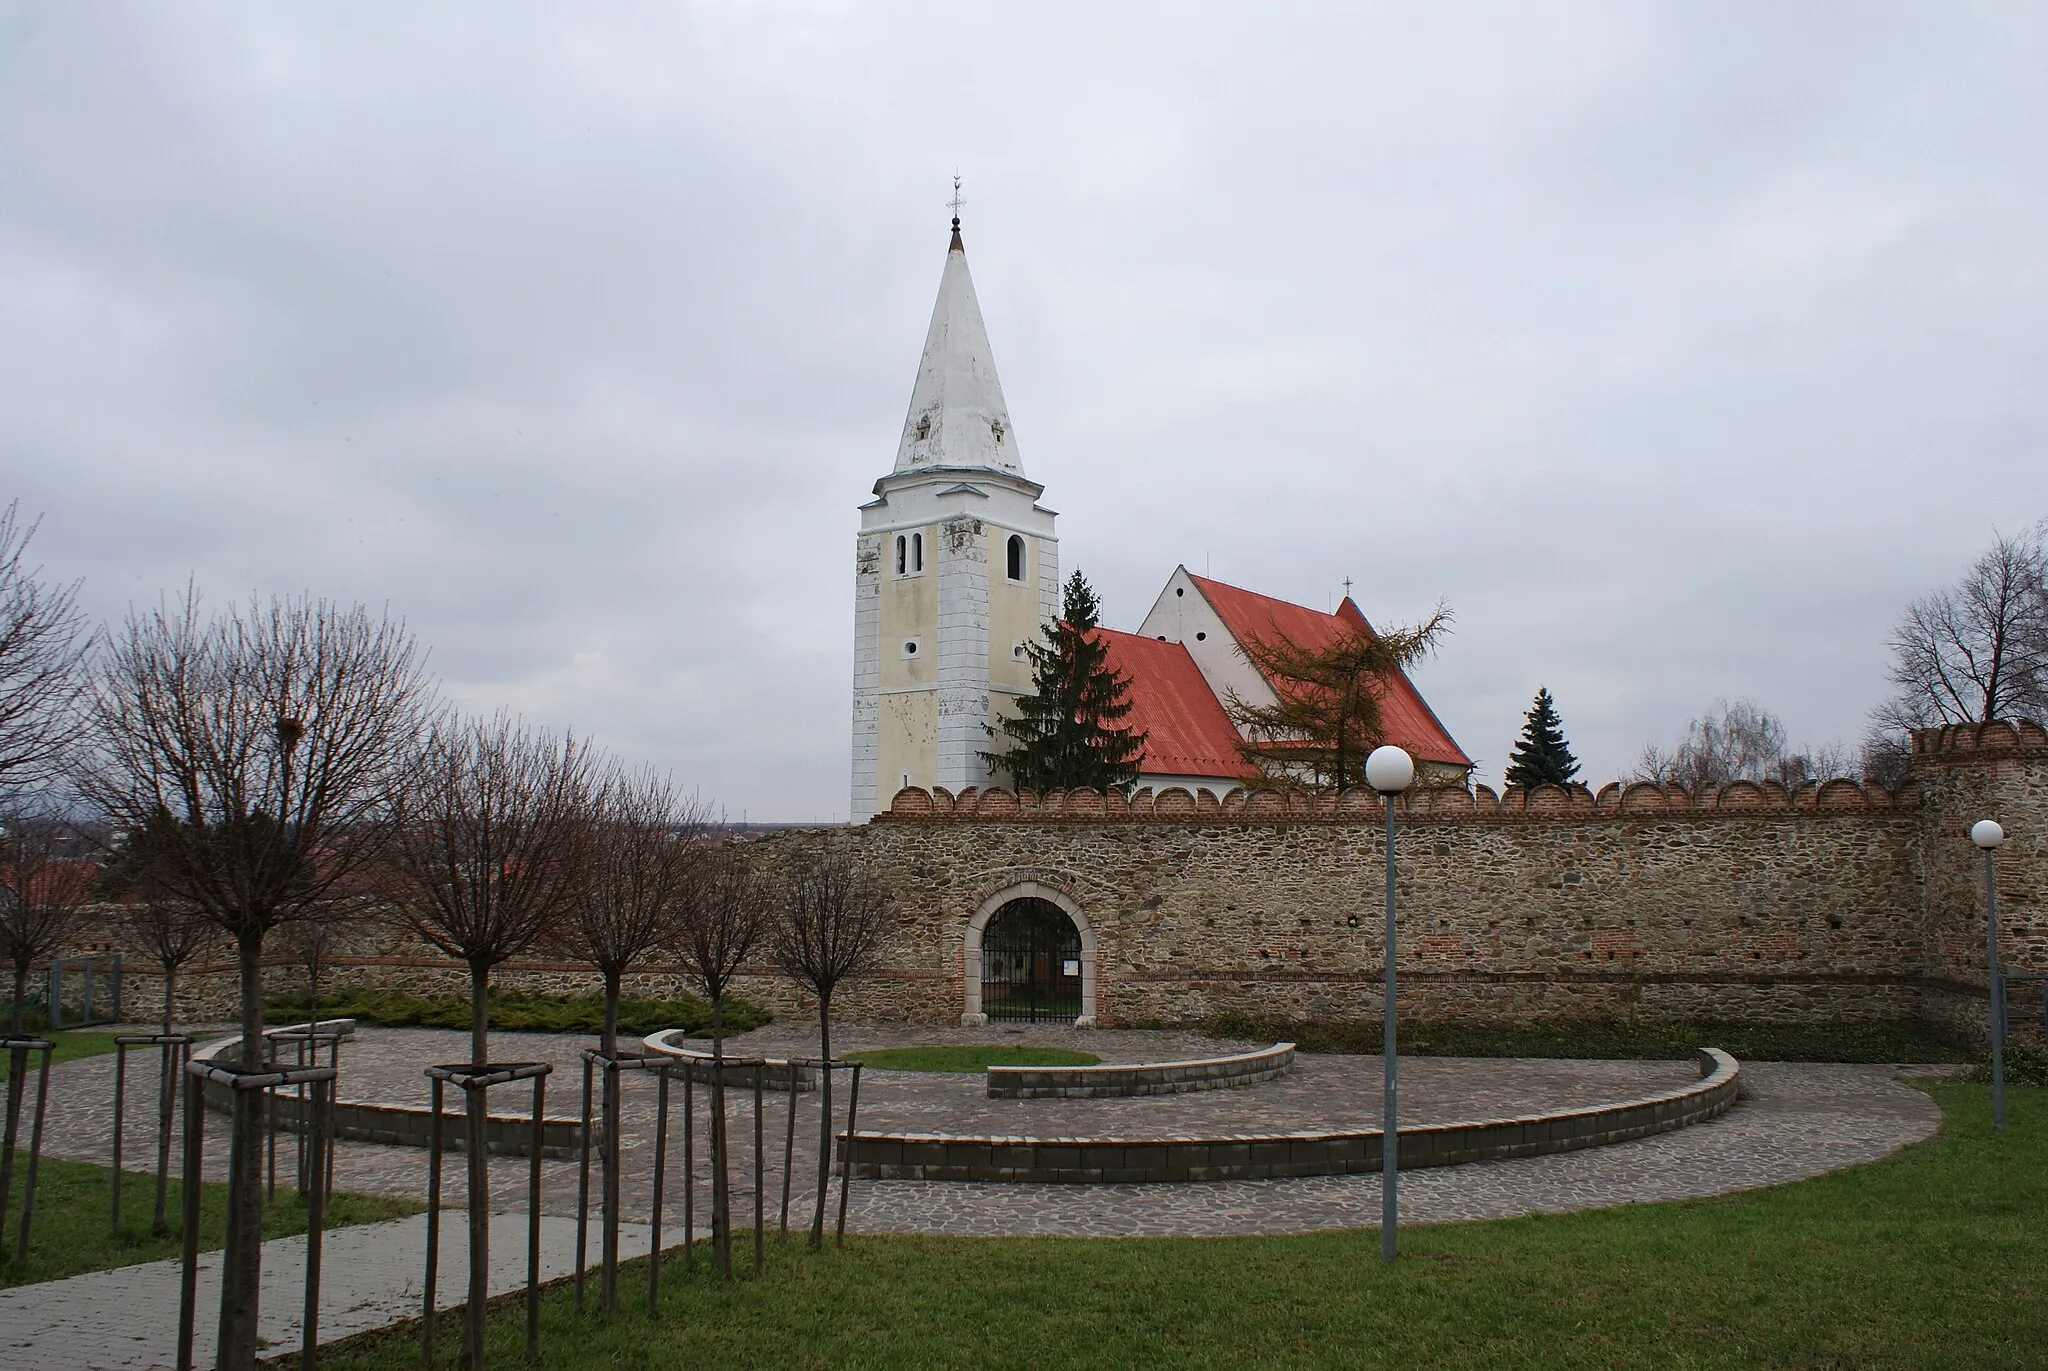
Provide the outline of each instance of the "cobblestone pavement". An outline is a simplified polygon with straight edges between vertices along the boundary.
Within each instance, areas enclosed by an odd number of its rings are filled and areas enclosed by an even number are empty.
[[[1562,1155],[1419,1171],[1403,1181],[1403,1215],[1416,1222],[1451,1221],[1705,1195],[1793,1180],[1875,1158],[1934,1132],[1939,1111],[1886,1067],[1746,1064],[1744,1101],[1720,1120],[1649,1139]],[[1379,1205],[1376,1175],[1183,1185],[1079,1186],[857,1181],[849,1200],[849,1226],[863,1231],[1228,1235],[1376,1225]],[[1052,1135],[1271,1131],[1378,1123],[1379,1059],[1304,1055],[1290,1076],[1246,1088],[1129,1100],[986,1100],[981,1076],[870,1072],[863,1076],[859,1122],[864,1129]],[[1402,1062],[1403,1120],[1442,1121],[1625,1098],[1697,1078],[1690,1063],[1524,1061],[1415,1058]],[[1186,1034],[1036,1028],[1027,1032],[848,1026],[837,1034],[842,1052],[919,1042],[1020,1041],[1076,1046],[1118,1062],[1211,1054],[1237,1046]],[[467,1037],[443,1030],[367,1029],[342,1055],[346,1096],[425,1103],[424,1063],[460,1059]],[[111,1059],[92,1057],[57,1067],[52,1084],[51,1155],[104,1162],[110,1129]],[[343,1142],[337,1149],[337,1184],[347,1189],[424,1197],[427,1167],[423,1150]],[[653,1082],[628,1079],[622,1183],[627,1216],[644,1215],[651,1193]],[[495,1056],[558,1062],[547,1096],[550,1114],[575,1114],[580,1102],[582,1037],[502,1034]],[[799,1094],[791,1195],[794,1221],[801,1224],[816,1167],[817,1095]],[[749,1224],[753,1196],[751,1090],[731,1091],[737,1223]],[[764,1102],[766,1222],[777,1224],[789,1097],[771,1093]],[[814,1052],[814,1038],[795,1027],[774,1027],[731,1039],[732,1052],[770,1055]],[[153,1076],[144,1069],[125,1135],[130,1168],[151,1148]],[[493,1207],[523,1210],[528,1166],[522,1158],[493,1158]],[[574,1162],[544,1161],[544,1212],[573,1215],[577,1182]],[[695,1106],[694,1204],[700,1229],[710,1184],[703,1138],[709,1091],[700,1086]],[[673,1106],[667,1227],[680,1228],[681,1089]],[[218,1178],[225,1169],[225,1118],[210,1121],[207,1174]],[[464,1198],[459,1154],[443,1176],[448,1203]],[[289,1184],[293,1139],[279,1140],[280,1184]],[[524,1097],[509,1086],[502,1111]]]
[[[178,1318],[179,1268],[177,1261],[159,1261],[0,1291],[0,1371],[121,1371],[174,1365]],[[422,1306],[425,1220],[423,1215],[390,1222],[335,1230],[323,1242],[320,1340],[323,1344],[419,1315]],[[303,1237],[271,1241],[264,1246],[259,1336],[273,1353],[296,1350],[301,1338],[306,1245]],[[491,1223],[493,1295],[524,1288],[526,1223],[524,1214],[505,1214]],[[212,1365],[219,1300],[219,1253],[202,1256],[197,1290],[194,1365]],[[459,1226],[452,1233],[445,1226],[436,1306],[445,1310],[464,1302],[468,1272],[466,1240]],[[547,1217],[542,1225],[542,1280],[574,1271],[574,1221]],[[622,1224],[621,1246],[624,1256],[642,1256],[649,1246],[645,1227]]]

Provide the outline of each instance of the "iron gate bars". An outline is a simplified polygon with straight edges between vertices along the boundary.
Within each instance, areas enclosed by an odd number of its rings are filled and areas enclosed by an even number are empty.
[[[1020,898],[1004,905],[985,930],[982,943],[982,1011],[991,1019],[1033,1022],[1075,1019],[1083,1012],[1082,949],[1078,930],[1061,907],[1038,898]]]
[[[192,1371],[199,1250],[199,1223],[205,1130],[205,1091],[210,1084],[230,1090],[232,1115],[238,1120],[255,1105],[252,1095],[284,1088],[311,1087],[314,1124],[307,1132],[316,1151],[325,1145],[335,1072],[332,1067],[291,1067],[274,1061],[254,1067],[196,1059],[185,1062],[182,1220],[183,1230],[178,1339],[176,1355],[176,1371]],[[325,1196],[317,1186],[307,1196],[307,1244],[300,1358],[301,1371],[313,1371],[317,1363],[318,1323]],[[222,1309],[241,1294],[254,1306],[259,1291],[235,1289],[238,1238],[231,1191],[226,1250],[222,1259]],[[223,1364],[229,1349],[216,1347],[216,1359]],[[234,1146],[239,1147],[240,1127],[235,1127]],[[237,1166],[231,1153],[231,1174]]]
[[[48,979],[48,1026],[53,1031],[63,1029],[63,988],[65,967],[83,967],[83,980],[80,1013],[77,1021],[69,1026],[76,1028],[104,1022],[120,1022],[122,1015],[122,996],[123,978],[122,959],[119,954],[56,959],[51,962]],[[110,965],[112,988],[111,1014],[95,1017],[95,975],[103,965]]]
[[[0,1047],[7,1051],[10,1071],[7,1087],[4,1144],[0,1144],[0,1241],[4,1241],[6,1205],[9,1201],[26,1083],[27,1061],[30,1052],[40,1052],[35,1108],[15,1258],[17,1263],[25,1257],[30,1234],[47,1102],[49,1074],[54,1044],[51,1040],[30,1036],[0,1036]]]
[[[526,1300],[526,1349],[529,1360],[538,1356],[538,1335],[542,1165],[545,1136],[545,1083],[554,1066],[546,1061],[493,1064],[445,1064],[425,1069],[432,1086],[430,1159],[422,1330],[422,1361],[433,1364],[438,1265],[445,1087],[452,1084],[464,1092],[470,1218],[469,1289],[465,1309],[464,1365],[471,1371],[484,1371],[483,1339],[489,1289],[488,1244],[488,1091],[496,1086],[524,1080],[532,1081]]]
[[[125,1061],[130,1048],[156,1047],[159,1053],[155,1203],[151,1233],[165,1232],[169,1154],[178,1084],[189,1056],[193,1039],[185,1034],[117,1035],[116,1039],[111,1158],[109,1236],[118,1236],[123,1178],[122,1157],[125,1111]]]
[[[631,1070],[652,1071],[657,1075],[657,1100],[651,1212],[648,1294],[650,1313],[657,1304],[670,1090],[669,1063],[665,1058],[622,1054],[614,1058],[594,1049],[583,1051],[583,1083],[579,1164],[574,1308],[583,1311],[588,1229],[590,1160],[593,1135],[593,1078],[596,1071],[604,1072],[601,1127],[594,1133],[601,1138],[602,1194],[600,1309],[608,1315],[617,1312],[617,1287],[620,1162],[618,1133],[622,1124],[621,1072]]]

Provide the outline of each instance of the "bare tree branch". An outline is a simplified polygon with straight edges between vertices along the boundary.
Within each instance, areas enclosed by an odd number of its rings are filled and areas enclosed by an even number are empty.
[[[51,957],[67,943],[96,888],[99,870],[95,863],[74,853],[78,844],[73,824],[53,811],[15,808],[0,816],[0,955],[13,969],[12,1033],[22,1033],[27,978],[34,962]]]
[[[41,580],[41,569],[24,562],[37,525],[19,526],[15,502],[0,513],[0,796],[51,780],[61,769],[80,731],[82,721],[77,706],[83,687],[83,664],[90,642],[75,600],[79,582],[54,587]]]

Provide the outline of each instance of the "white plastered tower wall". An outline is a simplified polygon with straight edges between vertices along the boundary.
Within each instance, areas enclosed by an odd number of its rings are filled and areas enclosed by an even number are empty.
[[[958,789],[990,781],[980,754],[991,748],[992,701],[1023,693],[1029,678],[1017,645],[1057,612],[1059,589],[1055,514],[1036,503],[1044,488],[1025,478],[956,222],[893,471],[876,482],[857,538],[851,820],[860,823],[887,806],[902,784]],[[1012,576],[1012,538],[1018,539],[1019,576]]]

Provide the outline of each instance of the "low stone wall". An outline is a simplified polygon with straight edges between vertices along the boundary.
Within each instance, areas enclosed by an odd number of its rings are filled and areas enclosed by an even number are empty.
[[[850,1154],[853,1174],[872,1179],[1099,1184],[1192,1182],[1371,1173],[1381,1171],[1382,1130],[1203,1137],[1177,1136],[1102,1139],[982,1137],[918,1134],[840,1134],[835,1152],[843,1163]],[[1456,1122],[1400,1129],[1398,1160],[1402,1170],[1562,1152],[1641,1138],[1716,1118],[1734,1105],[1740,1092],[1740,1064],[1717,1048],[1699,1052],[1700,1082],[1633,1100],[1538,1115]]]
[[[988,1098],[1091,1098],[1144,1096],[1192,1092],[1246,1086],[1275,1078],[1292,1069],[1295,1044],[1280,1043],[1252,1052],[1216,1058],[1157,1063],[1053,1067],[1027,1066],[986,1068]]]
[[[348,1140],[426,1148],[432,1145],[433,1112],[429,1106],[345,1099],[333,1103],[334,1136]],[[533,1128],[531,1114],[491,1113],[486,1118],[486,1149],[494,1155],[526,1156],[531,1154]],[[543,1115],[542,1156],[563,1159],[579,1156],[583,1133],[581,1118]],[[310,1099],[302,1102],[295,1093],[279,1093],[271,1098],[273,1124],[280,1132],[301,1132],[312,1109]],[[443,1147],[451,1152],[465,1151],[462,1091],[449,1089],[443,1112]],[[211,1112],[228,1113],[231,1106],[229,1087],[209,1082],[206,1088],[207,1106]],[[201,1046],[193,1053],[195,1060],[210,1060],[233,1051],[240,1039],[228,1038]],[[353,1020],[322,1021],[323,1030],[330,1024],[346,1024],[353,1030]]]
[[[724,1058],[723,1080],[726,1087],[751,1089],[755,1081],[754,1062],[760,1062],[762,1087],[784,1093],[790,1092],[792,1073],[795,1078],[794,1088],[799,1092],[816,1090],[816,1071],[814,1067],[784,1059],[760,1058],[734,1058],[729,1055]],[[692,1083],[711,1083],[715,1073],[715,1059],[710,1052],[682,1046],[682,1030],[666,1030],[644,1037],[643,1043],[647,1051],[673,1059],[679,1068],[678,1077]]]

